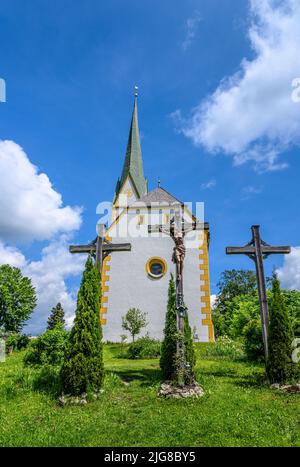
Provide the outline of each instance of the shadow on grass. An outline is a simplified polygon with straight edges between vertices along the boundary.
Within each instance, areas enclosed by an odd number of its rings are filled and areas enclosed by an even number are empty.
[[[253,373],[255,374],[245,375],[241,377],[240,374],[234,383],[236,386],[244,388],[258,388],[256,389],[264,388],[268,388],[269,384],[267,380],[265,375],[260,373]]]
[[[139,381],[141,387],[148,386],[152,386],[161,383],[161,374],[160,370],[156,369],[150,369],[144,368],[146,369],[115,369],[114,372],[124,383],[129,383],[135,381]]]
[[[224,368],[216,370],[206,369],[205,370],[201,369],[202,370],[197,369],[197,373],[202,374],[206,376],[211,376],[219,378],[237,378],[237,372],[233,369]]]
[[[45,366],[38,373],[33,381],[32,388],[34,391],[43,393],[47,394],[52,398],[56,400],[61,393],[61,385],[59,372],[59,368],[49,366]]]

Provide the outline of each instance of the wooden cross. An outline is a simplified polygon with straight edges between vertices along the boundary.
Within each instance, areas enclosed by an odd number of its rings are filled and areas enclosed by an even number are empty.
[[[176,299],[177,321],[177,330],[183,337],[184,327],[184,317],[187,312],[184,302],[183,285],[183,269],[185,254],[184,238],[187,233],[196,230],[201,230],[206,224],[197,222],[191,223],[185,223],[178,213],[174,213],[176,215],[172,218],[168,227],[163,225],[148,226],[148,233],[163,233],[171,237],[175,244],[173,252],[172,260],[176,265]],[[183,375],[186,369],[186,362],[184,354],[184,348],[182,339],[177,339],[177,353],[179,361],[181,375]],[[183,380],[179,381],[179,385],[185,385]]]
[[[105,258],[111,253],[115,251],[131,251],[131,243],[118,243],[114,244],[105,239],[105,228],[103,224],[98,224],[98,235],[94,241],[88,244],[84,245],[73,245],[69,247],[70,253],[74,254],[79,253],[83,253],[92,254],[95,260],[97,267],[101,274],[102,270],[102,265]]]
[[[260,225],[254,225],[251,227],[252,233],[252,239],[245,247],[226,247],[226,254],[232,255],[233,254],[245,254],[255,262],[260,306],[263,338],[266,363],[268,359],[268,327],[269,321],[268,306],[264,270],[263,260],[272,254],[289,254],[292,249],[288,246],[272,246],[263,241],[260,236]]]

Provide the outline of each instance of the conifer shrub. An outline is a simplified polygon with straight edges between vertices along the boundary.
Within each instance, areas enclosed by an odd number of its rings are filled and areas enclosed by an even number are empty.
[[[189,324],[188,313],[186,312],[184,319],[184,346],[186,363],[189,365],[189,369],[192,379],[194,376],[194,370],[196,363],[196,356],[193,339],[193,336],[191,328]]]
[[[162,375],[164,380],[173,380],[184,379],[185,383],[189,384],[194,377],[194,369],[196,362],[196,358],[191,327],[189,326],[188,313],[185,314],[184,321],[184,336],[178,336],[177,325],[176,294],[175,282],[172,274],[169,283],[167,309],[164,332],[164,338],[162,342],[160,364]],[[178,368],[180,365],[177,354],[177,343],[178,337],[182,339],[184,350],[184,354],[185,362],[188,366],[188,371],[183,375],[178,375]]]
[[[172,380],[175,374],[176,370],[176,357],[177,335],[177,326],[176,303],[176,293],[174,279],[172,274],[169,282],[167,310],[166,314],[164,332],[164,337],[161,348],[160,367],[162,372],[162,376],[164,380]]]
[[[272,280],[272,292],[273,294],[271,304],[269,311],[269,331],[268,336],[269,356],[267,364],[267,374],[271,383],[284,383],[290,380],[295,376],[296,370],[296,366],[292,361],[292,343],[294,338],[290,319],[283,296],[282,296],[280,288],[280,283],[275,273]]]
[[[56,306],[52,308],[51,313],[48,319],[47,324],[47,330],[51,330],[55,328],[64,328],[65,324],[64,315],[64,311],[62,307],[61,303],[57,303],[57,305]]]
[[[104,377],[103,358],[102,330],[100,320],[101,284],[101,279],[100,274],[93,262],[90,256],[86,263],[77,299],[77,304],[76,315],[73,328],[71,332],[61,372],[62,389],[64,393],[73,396],[77,396],[83,393],[94,392],[98,392],[102,386]]]

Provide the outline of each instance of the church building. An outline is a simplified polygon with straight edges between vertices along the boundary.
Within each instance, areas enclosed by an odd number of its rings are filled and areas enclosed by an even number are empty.
[[[104,341],[119,342],[122,334],[126,334],[122,328],[122,318],[130,308],[138,308],[147,314],[148,325],[141,334],[148,332],[151,338],[162,339],[168,298],[168,288],[171,272],[175,277],[175,265],[172,261],[174,242],[167,233],[149,233],[149,225],[164,225],[168,228],[176,210],[180,210],[185,222],[190,223],[195,222],[195,217],[184,204],[159,184],[150,192],[144,173],[138,121],[137,92],[134,98],[134,105],[126,153],[122,172],[117,184],[113,202],[111,223],[106,232],[106,239],[115,243],[131,243],[131,251],[123,251],[113,252],[104,259],[102,273],[102,294],[101,317]],[[208,254],[209,244],[209,225],[203,220],[203,229],[189,232],[185,235],[186,252],[183,275],[184,300],[188,310],[190,324],[196,341],[209,342],[214,340],[213,324],[211,318],[209,264]]]

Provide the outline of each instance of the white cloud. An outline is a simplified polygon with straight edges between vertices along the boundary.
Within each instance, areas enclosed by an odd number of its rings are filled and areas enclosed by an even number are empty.
[[[16,248],[7,246],[5,246],[3,242],[0,239],[0,265],[4,264],[8,264],[15,267],[21,268],[26,265],[26,260],[24,255]]]
[[[182,44],[182,49],[185,51],[190,47],[192,43],[195,38],[198,28],[199,24],[201,20],[200,13],[197,11],[195,11],[192,17],[188,18],[186,22],[185,29],[186,27],[186,35],[184,40]]]
[[[41,251],[41,259],[37,261],[26,261],[25,257],[18,249],[5,246],[0,242],[0,264],[9,264],[13,266],[19,267],[24,275],[30,277],[37,293],[38,299],[37,307],[24,330],[26,332],[36,334],[45,329],[46,323],[52,307],[61,302],[65,311],[66,321],[69,326],[72,324],[76,307],[76,289],[68,290],[66,280],[71,277],[81,275],[83,270],[86,259],[83,255],[71,255],[68,250],[68,236],[64,235],[57,240],[52,242]]]
[[[250,185],[245,187],[244,187],[242,191],[243,193],[242,200],[247,200],[254,196],[259,194],[262,193],[263,189],[264,188],[260,187]]]
[[[54,234],[61,232],[70,232],[79,228],[81,223],[81,209],[77,207],[63,206],[61,194],[54,190],[48,176],[44,173],[39,173],[37,167],[33,165],[21,147],[12,141],[0,141],[0,171],[1,175],[0,194],[0,238],[8,242],[22,241],[43,240],[52,238]]]
[[[224,79],[214,93],[194,109],[190,119],[183,120],[179,111],[173,112],[173,117],[180,123],[181,131],[197,145],[202,145],[211,153],[223,152],[232,156],[235,165],[240,165],[250,161],[258,171],[266,171],[279,170],[287,167],[287,163],[278,162],[278,155],[291,146],[300,144],[300,106],[292,98],[292,83],[300,74],[300,0],[251,0],[251,23],[248,33],[251,45],[256,57],[252,60],[243,59],[237,73]]]
[[[293,247],[290,254],[284,256],[284,263],[282,267],[277,270],[277,273],[280,280],[282,288],[293,290],[300,290],[300,247]]]
[[[216,294],[212,294],[211,296],[210,294],[210,298],[211,308],[213,308],[216,302],[217,296]]]
[[[216,180],[214,179],[212,179],[207,182],[201,184],[201,189],[203,190],[207,189],[211,189],[215,187],[216,185]]]

